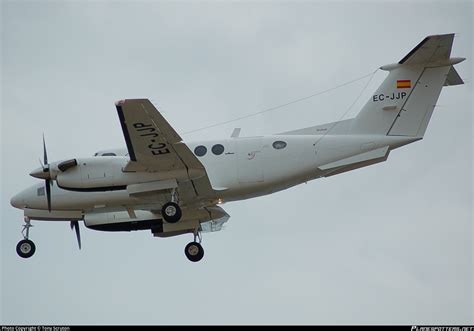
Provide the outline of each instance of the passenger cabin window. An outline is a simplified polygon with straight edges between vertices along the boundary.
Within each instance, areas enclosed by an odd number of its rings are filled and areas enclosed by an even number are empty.
[[[204,146],[202,145],[197,146],[194,150],[195,155],[196,155],[200,157],[204,156],[207,152],[207,148]]]
[[[276,141],[272,144],[273,148],[278,149],[282,149],[286,147],[287,145],[287,143],[283,141]]]
[[[221,144],[217,144],[213,146],[212,149],[211,148],[213,154],[217,155],[221,155],[224,151],[224,146]]]

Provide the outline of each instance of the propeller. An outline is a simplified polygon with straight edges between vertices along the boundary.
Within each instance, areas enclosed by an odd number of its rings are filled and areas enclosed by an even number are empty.
[[[43,161],[42,166],[44,175],[46,192],[48,211],[51,212],[51,189],[52,183],[50,169],[47,156],[47,153],[44,135],[43,133]]]
[[[51,212],[51,187],[53,184],[51,173],[50,164],[49,166],[44,135],[43,133],[43,162],[39,160],[41,167],[34,170],[29,174],[36,178],[45,180],[45,187],[46,195],[47,199],[48,211]]]
[[[47,201],[48,211],[51,212],[51,188],[58,173],[57,171],[64,172],[73,167],[77,166],[77,159],[70,159],[62,162],[58,164],[52,168],[48,162],[47,150],[44,135],[43,133],[43,161],[39,160],[41,167],[34,170],[30,173],[31,176],[36,178],[45,180],[45,188]]]
[[[70,224],[72,230],[75,229],[77,239],[78,243],[79,249],[81,249],[81,243],[80,232],[79,223],[76,219],[76,221],[71,221]]]
[[[47,201],[48,211],[51,212],[51,186],[53,186],[53,174],[51,172],[50,164],[48,163],[48,159],[46,146],[45,139],[43,133],[43,163],[40,159],[41,168],[34,169],[30,174],[30,175],[36,178],[43,179],[45,180],[45,188]],[[64,172],[73,167],[78,165],[76,159],[72,159],[70,160],[64,161],[58,164],[59,171]],[[77,220],[69,222],[71,229],[75,231],[78,243],[79,249],[81,249],[81,243],[79,223]]]

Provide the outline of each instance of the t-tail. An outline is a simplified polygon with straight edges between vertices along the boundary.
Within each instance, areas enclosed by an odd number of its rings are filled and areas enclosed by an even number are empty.
[[[454,34],[428,36],[422,41],[398,63],[382,66],[381,70],[390,71],[387,77],[368,101],[350,125],[350,134],[376,134],[392,136],[401,136],[421,138],[423,137],[443,86],[464,84],[462,80],[452,65],[462,62],[465,58],[451,58],[451,53]]]
[[[400,136],[419,140],[424,136],[430,119],[443,86],[458,85],[464,83],[453,66],[466,59],[451,57],[454,34],[428,36],[423,40],[401,60],[397,63],[382,66],[381,69],[390,72],[386,78],[355,118],[320,125],[282,133],[282,134],[301,135],[315,134],[320,135],[369,135]]]

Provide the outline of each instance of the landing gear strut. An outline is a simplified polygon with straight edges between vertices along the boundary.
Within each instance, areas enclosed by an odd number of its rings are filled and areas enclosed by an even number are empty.
[[[200,243],[202,240],[199,231],[196,230],[194,233],[194,241],[187,244],[184,251],[186,256],[189,260],[193,262],[197,262],[201,260],[203,258],[204,254],[204,250]],[[196,241],[196,238],[198,238],[199,242]]]
[[[162,206],[161,213],[165,221],[169,223],[175,223],[179,221],[181,219],[182,213],[180,206],[178,204],[178,197],[177,190],[173,189],[171,193],[171,202],[166,203]]]
[[[24,258],[28,258],[32,256],[35,252],[35,245],[32,241],[28,239],[29,235],[29,228],[32,227],[29,217],[25,217],[25,225],[23,225],[22,236],[23,234],[24,239],[19,242],[16,247],[17,254],[21,257]]]

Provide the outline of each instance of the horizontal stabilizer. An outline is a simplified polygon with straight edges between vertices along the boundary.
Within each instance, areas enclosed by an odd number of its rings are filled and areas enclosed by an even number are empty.
[[[386,161],[388,157],[389,153],[389,152],[383,157],[381,157],[368,160],[354,163],[349,165],[337,168],[335,168],[331,171],[325,173],[323,177],[328,177],[346,172],[354,170],[372,165]]]
[[[454,37],[454,33],[450,33],[452,34],[436,35],[429,36],[424,39],[401,60],[398,62],[401,64],[413,65],[444,61],[450,58],[451,51]]]
[[[324,171],[324,177],[328,177],[346,172],[378,163],[386,161],[390,152],[389,146],[381,148],[364,153],[353,156],[345,159],[330,163],[319,167],[320,170]]]
[[[334,168],[338,168],[343,166],[347,166],[352,164],[370,160],[383,157],[388,153],[389,145],[384,147],[380,148],[360,154],[324,165],[319,167],[320,170],[328,170]]]
[[[464,82],[457,72],[453,66],[451,66],[445,81],[444,86],[451,86],[464,84]]]

